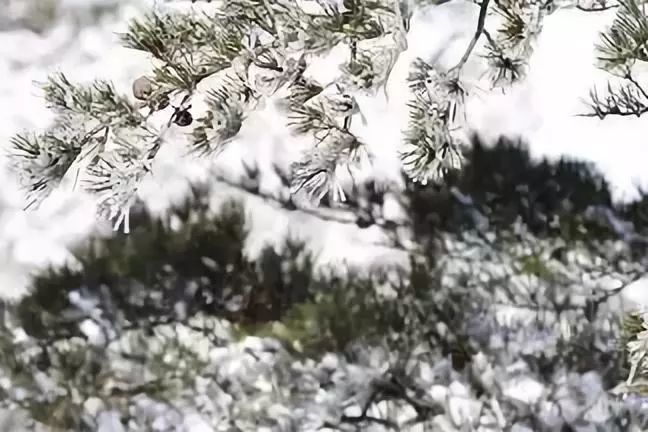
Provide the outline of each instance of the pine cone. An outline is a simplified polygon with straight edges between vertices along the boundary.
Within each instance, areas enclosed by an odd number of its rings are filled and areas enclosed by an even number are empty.
[[[193,119],[192,115],[190,114],[188,110],[183,110],[178,112],[177,112],[174,119],[174,123],[182,127],[190,125],[192,123]]]
[[[135,98],[139,100],[148,100],[153,91],[153,86],[151,80],[145,76],[141,76],[134,81],[132,85],[132,91]]]

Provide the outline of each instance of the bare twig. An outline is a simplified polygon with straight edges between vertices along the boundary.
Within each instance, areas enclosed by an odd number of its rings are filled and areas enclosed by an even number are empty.
[[[646,91],[633,76],[631,71],[628,71],[626,75],[625,76],[626,79],[630,81],[643,96],[648,100],[648,94]]]
[[[457,65],[451,69],[456,70],[460,70],[464,65],[467,61],[474,48],[484,29],[487,11],[490,0],[483,0],[480,6],[480,11],[476,31],[469,45],[461,59]]]
[[[611,5],[602,5],[591,7],[587,7],[579,5],[576,5],[576,9],[586,12],[598,12],[605,11],[611,9],[617,8],[621,5],[615,4]]]
[[[644,114],[648,113],[648,106],[634,112],[616,111],[612,111],[601,114],[595,113],[585,113],[575,115],[581,117],[594,117],[603,118],[609,116],[617,116],[621,117],[630,116],[640,117]]]

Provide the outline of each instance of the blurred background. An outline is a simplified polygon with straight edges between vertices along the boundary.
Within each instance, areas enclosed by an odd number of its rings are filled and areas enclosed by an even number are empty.
[[[23,211],[24,197],[2,151],[0,158],[0,293],[2,300],[0,336],[0,430],[199,431],[224,430],[390,430],[395,423],[404,430],[497,430],[542,431],[647,430],[646,401],[617,397],[628,370],[624,344],[637,328],[630,314],[648,305],[648,284],[644,278],[648,229],[648,198],[644,193],[643,126],[635,119],[601,121],[574,117],[589,89],[607,78],[593,67],[593,43],[611,14],[580,15],[569,9],[549,16],[527,80],[503,95],[482,92],[470,101],[467,166],[440,186],[419,186],[404,178],[390,153],[379,157],[376,170],[352,188],[346,205],[300,208],[289,198],[289,165],[300,150],[268,114],[252,117],[240,140],[214,161],[185,156],[181,133],[160,152],[151,177],[143,185],[131,219],[132,234],[124,235],[96,217],[92,200],[70,186],[62,187],[36,211]],[[118,36],[132,18],[169,4],[147,0],[0,0],[0,148],[16,133],[45,127],[52,118],[37,87],[52,72],[64,72],[74,83],[109,78],[126,95],[134,79],[150,70],[150,58],[119,46]],[[447,32],[449,22],[464,40],[472,35],[473,5],[452,1],[418,24],[414,49],[433,36],[436,47],[456,38]],[[391,131],[375,130],[374,136],[392,136],[399,131],[391,122]]]

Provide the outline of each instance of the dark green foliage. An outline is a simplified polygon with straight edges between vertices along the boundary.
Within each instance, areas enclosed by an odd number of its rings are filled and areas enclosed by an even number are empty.
[[[145,327],[171,321],[180,321],[199,312],[229,318],[235,321],[265,321],[279,319],[285,309],[295,302],[305,300],[312,277],[312,263],[302,244],[287,240],[282,251],[266,248],[255,263],[243,255],[243,245],[247,235],[243,207],[235,202],[225,203],[216,215],[208,211],[207,192],[196,188],[193,195],[162,219],[157,219],[142,210],[133,215],[135,230],[128,235],[94,239],[75,253],[81,265],[81,271],[69,267],[53,268],[35,278],[33,292],[17,306],[21,323],[29,334],[39,338],[59,338],[78,334],[77,320],[73,316],[84,315],[70,303],[68,296],[72,290],[79,290],[84,298],[96,299],[106,309],[102,312],[123,326]],[[242,305],[234,308],[233,303]]]
[[[648,191],[641,189],[639,191],[640,197],[638,199],[626,204],[620,206],[622,214],[626,220],[632,223],[637,233],[645,238],[640,238],[634,239],[640,242],[646,243],[648,234]]]
[[[264,337],[273,337],[282,341],[286,347],[297,353],[303,353],[309,356],[316,356],[320,353],[331,351],[342,351],[350,339],[355,340],[360,335],[353,319],[357,317],[357,321],[364,321],[365,331],[372,327],[373,322],[367,322],[365,315],[352,317],[345,313],[345,309],[339,309],[340,302],[345,296],[343,292],[337,291],[332,294],[323,294],[311,301],[296,304],[291,307],[280,322],[259,323],[237,326],[237,337],[243,337],[253,335]],[[351,290],[345,293],[349,294],[354,291]]]
[[[502,138],[492,147],[486,147],[475,135],[471,149],[467,153],[467,164],[461,171],[449,176],[444,185],[440,187],[422,186],[409,182],[407,191],[414,228],[417,233],[428,233],[436,231],[459,232],[476,228],[490,227],[496,229],[508,229],[517,220],[524,223],[532,233],[541,236],[561,236],[566,238],[605,237],[617,236],[606,222],[592,217],[592,210],[602,206],[614,208],[609,187],[604,178],[588,164],[563,159],[555,163],[545,160],[538,162],[532,161],[527,150],[519,143]]]
[[[352,343],[361,341],[371,345],[382,341],[391,334],[404,331],[403,317],[399,313],[399,298],[387,298],[378,294],[375,286],[387,283],[388,270],[384,269],[371,274],[362,274],[351,270],[344,278],[332,271],[315,279],[311,287],[311,296],[308,301],[294,304],[279,322],[240,326],[238,329],[240,337],[251,334],[262,336],[270,336],[280,339],[292,350],[310,356],[317,356],[326,352],[345,352]],[[407,275],[401,274],[397,291],[407,283]]]
[[[364,274],[352,271],[343,278],[332,272],[313,283],[313,296],[311,300],[293,305],[279,323],[267,323],[238,327],[239,336],[253,335],[274,337],[283,341],[288,348],[310,357],[316,357],[327,352],[334,352],[352,354],[354,344],[361,343],[368,346],[383,345],[397,351],[408,352],[415,348],[412,341],[425,344],[429,348],[445,357],[451,356],[456,367],[461,368],[479,348],[469,341],[470,316],[480,302],[466,290],[461,288],[454,290],[443,289],[439,280],[442,270],[427,263],[412,262],[412,272],[407,272],[396,268],[379,270]],[[378,288],[388,286],[393,290],[391,295],[381,294]],[[438,324],[451,328],[452,332],[439,331]]]

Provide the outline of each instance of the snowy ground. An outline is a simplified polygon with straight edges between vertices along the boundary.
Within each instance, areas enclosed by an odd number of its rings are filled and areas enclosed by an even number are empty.
[[[479,91],[469,100],[468,125],[491,139],[501,134],[521,136],[528,142],[534,155],[556,157],[567,155],[594,162],[605,173],[612,185],[617,199],[632,198],[636,183],[648,185],[642,150],[645,124],[641,119],[598,120],[573,116],[584,108],[581,102],[593,85],[605,83],[606,75],[594,68],[594,45],[603,26],[611,21],[614,12],[586,13],[574,10],[561,10],[548,18],[527,80],[503,95]],[[12,133],[44,127],[51,118],[33,82],[43,81],[50,71],[63,71],[74,81],[104,78],[113,80],[123,92],[128,93],[131,81],[148,70],[150,64],[142,55],[118,46],[116,33],[123,30],[128,18],[140,12],[133,2],[124,1],[116,17],[104,19],[94,26],[76,27],[64,20],[42,36],[23,29],[0,32],[0,112],[4,113],[0,127],[0,147],[5,148]],[[33,265],[66,259],[65,246],[96,228],[91,207],[78,193],[64,192],[54,197],[36,213],[23,213],[20,196],[10,176],[3,168],[0,160],[0,269],[3,296],[15,298],[21,294]],[[457,0],[415,15],[411,28],[408,50],[397,66],[388,88],[392,103],[388,107],[383,100],[360,100],[369,124],[367,129],[357,122],[358,131],[378,154],[376,171],[395,178],[398,170],[394,149],[402,127],[403,111],[395,108],[403,95],[403,75],[407,62],[417,55],[429,59],[441,55],[441,61],[450,64],[459,58],[473,33],[478,11],[475,5]],[[254,197],[249,203],[253,221],[252,254],[264,242],[293,231],[311,238],[323,261],[368,262],[378,255],[391,260],[394,253],[367,244],[381,242],[381,233],[371,230],[360,231],[352,225],[325,222],[299,212],[290,213],[270,208]],[[286,163],[297,154],[282,123],[276,121],[276,113],[268,109],[251,118],[241,133],[242,137],[217,163],[228,175],[236,176],[238,161],[256,159],[264,169],[274,155],[284,155],[280,163]],[[143,188],[142,194],[153,209],[163,209],[172,198],[181,196],[189,178],[206,178],[205,164],[186,159],[179,163],[179,150],[169,145],[160,155],[154,178]],[[267,174],[261,188],[272,192],[278,184],[276,177]],[[480,60],[476,57],[468,65],[469,72],[475,77],[481,73]],[[333,67],[329,62],[318,69],[317,74],[328,75]],[[141,0],[138,5],[148,7],[154,2]]]

